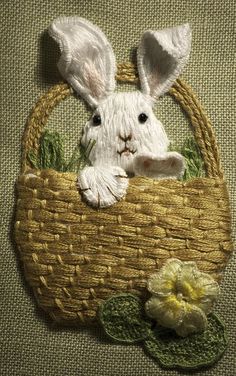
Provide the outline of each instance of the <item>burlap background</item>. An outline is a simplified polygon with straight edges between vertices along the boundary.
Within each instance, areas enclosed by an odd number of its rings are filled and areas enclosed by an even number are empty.
[[[30,290],[25,284],[22,271],[12,237],[12,223],[15,196],[14,185],[20,169],[20,142],[27,115],[39,95],[59,79],[56,66],[59,51],[44,31],[54,18],[60,15],[79,15],[89,19],[100,26],[108,36],[114,48],[118,62],[129,60],[132,48],[136,46],[143,31],[149,28],[158,28],[176,25],[187,21],[191,23],[193,31],[193,47],[190,63],[184,73],[184,77],[196,91],[213,122],[222,152],[222,160],[229,186],[233,208],[233,228],[236,220],[235,202],[236,196],[234,188],[236,174],[235,169],[235,100],[233,94],[233,75],[235,60],[235,39],[234,30],[236,19],[236,3],[231,0],[190,0],[108,1],[57,0],[45,1],[39,0],[15,1],[2,0],[1,5],[1,26],[3,30],[1,34],[1,76],[2,86],[1,169],[2,207],[0,288],[1,292],[1,320],[0,375],[56,376],[65,375],[96,375],[100,376],[113,375],[135,376],[162,375],[178,375],[175,371],[163,371],[148,357],[139,346],[123,346],[112,344],[106,339],[100,330],[60,329],[53,328],[50,322],[36,306]],[[236,371],[234,350],[235,340],[235,263],[231,260],[226,271],[220,299],[215,310],[224,319],[228,329],[230,340],[230,345],[224,358],[213,368],[195,374],[234,376]],[[59,106],[50,119],[50,125],[67,135],[67,151],[69,152],[79,136],[81,126],[88,115],[82,104],[71,98]],[[170,98],[164,98],[157,109],[159,116],[165,125],[171,138],[179,142],[185,137],[187,130],[187,123],[178,108]]]

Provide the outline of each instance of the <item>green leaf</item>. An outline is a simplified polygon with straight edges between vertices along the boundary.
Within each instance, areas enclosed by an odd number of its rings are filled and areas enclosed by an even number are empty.
[[[141,341],[149,336],[150,334],[151,321],[145,317],[143,306],[140,299],[135,296],[131,294],[119,294],[121,295],[116,295],[105,301],[101,306],[99,312],[100,320],[103,326],[105,331],[109,337],[120,342],[131,343]]]
[[[208,316],[208,328],[202,333],[198,333],[184,338],[177,336],[174,331],[160,327],[156,327],[152,332],[150,338],[146,339],[144,343],[145,348],[149,354],[159,362],[163,367],[168,368],[196,369],[201,367],[210,365],[216,362],[223,354],[227,346],[227,337],[223,323],[216,315],[212,314]]]

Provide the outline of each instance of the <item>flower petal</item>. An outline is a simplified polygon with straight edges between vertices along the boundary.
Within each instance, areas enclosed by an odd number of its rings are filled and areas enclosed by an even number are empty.
[[[177,326],[182,322],[185,310],[185,302],[179,302],[173,294],[171,297],[165,298],[153,297],[148,300],[145,305],[145,309],[148,316],[155,319],[157,323],[165,327],[171,328],[175,328]]]
[[[197,306],[202,309],[207,315],[211,310],[213,305],[219,293],[219,286],[217,282],[209,275],[205,273],[198,270],[196,264],[192,265],[189,263],[185,263],[181,270],[181,277],[179,281],[178,286],[179,292],[181,292],[188,302]]]
[[[209,275],[199,270],[196,263],[192,261],[184,262],[177,259],[169,259],[159,272],[152,276],[148,282],[148,289],[154,295],[146,304],[146,311],[148,315],[156,320],[160,325],[174,329],[179,335],[184,336],[197,332],[202,331],[206,328],[207,322],[206,314],[210,313],[214,302],[219,292],[219,287],[216,281]]]
[[[197,300],[203,296],[204,296],[205,290],[203,291],[199,282],[199,279],[201,275],[201,273],[197,268],[197,266],[195,262],[187,262],[183,263],[179,273],[178,272],[177,286],[177,290],[178,292],[183,294],[187,301],[192,301]]]
[[[175,284],[177,276],[178,271],[180,268],[182,263],[180,260],[176,259],[169,259],[164,266],[160,269],[158,273],[152,275],[149,279],[147,285],[148,291],[152,293],[152,294],[156,294],[160,296],[166,296],[173,292],[175,288]]]
[[[180,336],[185,337],[191,334],[199,332],[203,332],[206,329],[207,325],[207,318],[203,311],[199,308],[193,305],[187,305],[187,311],[186,311],[183,319],[181,324],[176,327],[175,328],[176,333]]]
[[[219,284],[215,281],[212,277],[205,273],[201,273],[201,277],[199,279],[199,285],[202,287],[200,288],[206,292],[204,293],[202,297],[197,300],[199,301],[195,301],[191,302],[193,303],[200,308],[206,313],[204,314],[209,314],[212,310],[213,305],[215,302],[219,294],[220,290]]]

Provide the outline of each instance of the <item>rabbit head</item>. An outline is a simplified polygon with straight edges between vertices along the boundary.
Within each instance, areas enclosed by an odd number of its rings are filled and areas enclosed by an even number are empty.
[[[81,143],[86,147],[91,140],[97,141],[92,149],[89,157],[93,166],[120,166],[127,172],[131,174],[135,173],[134,162],[136,156],[145,154],[152,155],[162,155],[167,151],[169,142],[161,122],[157,120],[153,112],[153,106],[158,97],[166,93],[180,73],[189,56],[191,39],[191,32],[188,24],[173,28],[159,31],[146,31],[143,35],[137,51],[137,65],[141,87],[141,91],[114,93],[115,87],[116,64],[113,51],[106,37],[100,29],[84,19],[77,17],[62,17],[53,22],[49,30],[50,34],[59,44],[62,53],[58,66],[62,75],[70,84],[84,99],[94,111],[91,118],[85,126]]]

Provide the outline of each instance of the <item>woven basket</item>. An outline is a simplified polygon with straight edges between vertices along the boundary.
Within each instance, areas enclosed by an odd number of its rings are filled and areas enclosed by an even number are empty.
[[[230,213],[227,190],[220,165],[219,154],[211,124],[191,90],[183,81],[178,80],[170,92],[189,117],[204,161],[207,177],[194,179],[186,182],[171,180],[156,181],[148,178],[138,177],[131,179],[126,198],[112,207],[98,210],[92,209],[82,201],[76,185],[77,177],[75,173],[61,173],[54,170],[33,170],[28,166],[27,153],[32,149],[37,151],[40,135],[53,108],[63,99],[72,94],[67,84],[60,84],[53,87],[38,101],[28,121],[23,142],[23,152],[22,173],[18,182],[18,196],[15,229],[16,240],[24,266],[26,278],[33,290],[39,304],[55,321],[70,324],[84,324],[95,322],[99,304],[112,295],[121,292],[130,292],[145,298],[147,277],[157,270],[168,258],[173,257],[183,260],[195,260],[200,270],[207,272],[219,281],[232,249],[230,230]],[[131,64],[123,64],[118,67],[117,81],[137,82],[137,77],[134,68]],[[36,174],[35,178],[26,178],[25,172]]]

